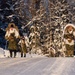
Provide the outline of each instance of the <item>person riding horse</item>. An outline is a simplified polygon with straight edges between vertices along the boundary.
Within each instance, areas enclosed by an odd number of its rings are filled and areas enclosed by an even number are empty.
[[[13,56],[12,53],[14,52],[14,57],[16,57],[16,51],[18,50],[18,46],[17,39],[20,38],[18,27],[13,23],[9,23],[8,27],[6,29],[5,39],[8,41],[8,49],[10,53],[10,57],[12,57]]]

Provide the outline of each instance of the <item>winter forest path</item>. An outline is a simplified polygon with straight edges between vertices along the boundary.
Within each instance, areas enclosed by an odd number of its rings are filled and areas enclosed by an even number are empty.
[[[40,57],[37,57],[33,58],[1,58],[0,61],[0,75],[75,75],[75,58],[70,58],[72,57],[66,58],[60,58],[62,57],[56,58],[52,58]]]

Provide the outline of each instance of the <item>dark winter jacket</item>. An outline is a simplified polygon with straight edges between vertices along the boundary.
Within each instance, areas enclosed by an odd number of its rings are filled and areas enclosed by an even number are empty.
[[[15,34],[11,34],[7,39],[8,39],[8,49],[11,50],[18,50],[18,46],[16,37],[13,35]]]
[[[64,46],[66,46],[66,50],[70,50],[74,51],[74,45],[71,45],[71,46],[67,44]]]

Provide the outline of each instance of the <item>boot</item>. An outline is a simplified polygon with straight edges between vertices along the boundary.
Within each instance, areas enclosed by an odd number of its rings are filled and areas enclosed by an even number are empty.
[[[16,51],[14,51],[14,58],[16,58]]]
[[[12,59],[12,51],[10,51],[10,56]]]

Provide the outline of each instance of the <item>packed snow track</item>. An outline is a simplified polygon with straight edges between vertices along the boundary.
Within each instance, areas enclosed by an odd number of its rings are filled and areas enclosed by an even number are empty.
[[[70,58],[72,57],[66,58],[67,57],[63,58],[61,57],[57,58],[54,58],[40,57],[36,57],[32,58],[0,58],[0,75],[75,75],[75,58]]]

